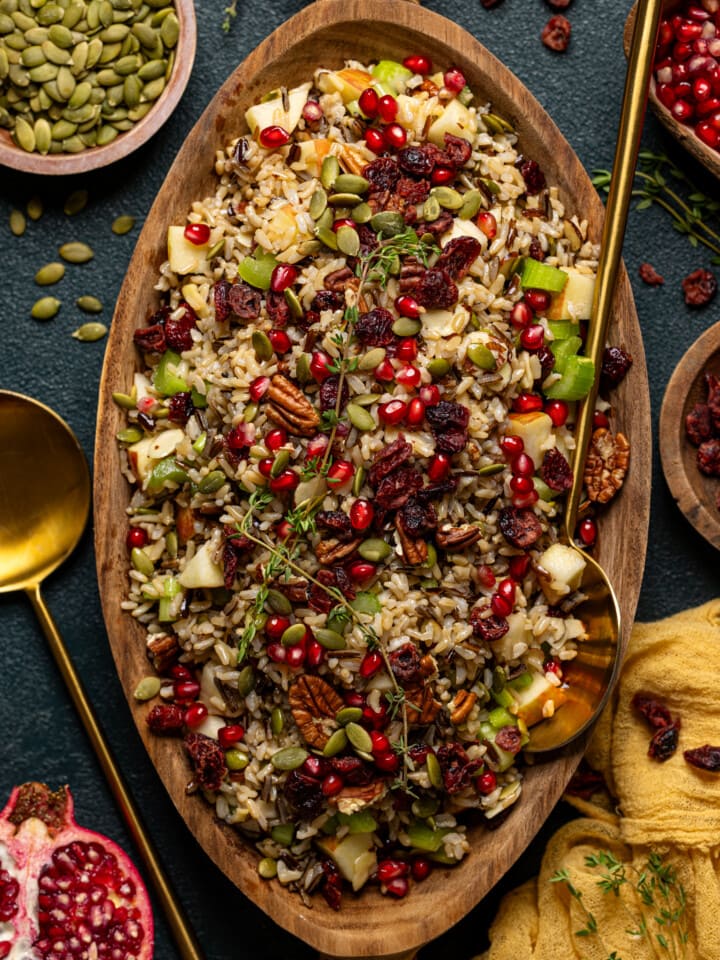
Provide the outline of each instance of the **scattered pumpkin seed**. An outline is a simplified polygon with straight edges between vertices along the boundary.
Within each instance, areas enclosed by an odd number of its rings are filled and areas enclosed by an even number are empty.
[[[338,711],[335,717],[336,722],[344,726],[346,724],[350,722],[358,722],[362,717],[362,709],[358,707],[344,707]]]
[[[500,473],[506,468],[506,464],[502,463],[492,463],[479,467],[476,472],[478,477],[491,476]]]
[[[352,721],[346,724],[345,729],[348,739],[353,747],[366,753],[371,753],[372,749],[372,741],[368,732],[361,726],[357,723]]]
[[[491,371],[495,369],[497,363],[495,355],[485,344],[479,343],[472,343],[467,350],[467,356],[473,363],[481,369],[487,371]]]
[[[336,234],[329,227],[316,227],[315,233],[317,238],[324,244],[332,250],[337,250],[338,247]]]
[[[277,875],[277,861],[269,857],[265,857],[258,862],[258,873],[260,877],[267,880],[274,879]]]
[[[272,345],[267,335],[262,331],[254,331],[252,335],[252,344],[257,360],[261,362],[268,361],[272,358],[274,353]]]
[[[361,224],[367,223],[372,219],[373,213],[372,209],[367,203],[363,202],[354,207],[351,212],[351,217],[356,223]]]
[[[26,228],[26,220],[24,214],[19,209],[13,209],[10,214],[9,221],[10,229],[13,235],[18,237],[24,235]]]
[[[322,163],[320,178],[323,187],[327,190],[331,189],[336,179],[340,174],[340,167],[338,159],[334,156],[326,156]]]
[[[427,754],[426,762],[428,777],[432,786],[436,789],[443,789],[443,781],[441,768],[438,760],[434,753],[431,752]]]
[[[117,235],[122,235],[126,234],[133,229],[135,222],[135,218],[128,215],[121,215],[114,220],[111,228],[113,233]]]
[[[434,358],[428,362],[427,369],[434,380],[440,379],[445,376],[446,376],[450,369],[450,365],[449,361],[443,358]]]
[[[66,243],[59,247],[58,251],[61,257],[68,262],[75,264],[83,264],[94,258],[94,252],[87,244],[77,241]]]
[[[133,386],[133,391],[130,395],[119,392],[112,393],[112,398],[115,403],[122,408],[125,409],[131,410],[136,408],[137,397],[135,389]]]
[[[73,216],[80,212],[86,207],[88,200],[88,190],[81,189],[73,192],[66,198],[64,205],[64,213],[69,216]]]
[[[281,645],[288,647],[295,646],[302,641],[306,633],[306,626],[302,623],[296,623],[286,628],[280,639]]]
[[[327,195],[324,189],[320,187],[313,193],[309,206],[308,211],[313,220],[317,221],[327,208]]]
[[[238,676],[237,685],[238,693],[245,698],[254,688],[255,684],[255,677],[254,668],[250,665],[246,665],[240,672]]]
[[[459,219],[467,220],[473,218],[478,212],[482,204],[482,195],[479,190],[472,189],[463,195],[463,203],[458,213]]]
[[[258,405],[254,403],[249,403],[245,408],[243,412],[243,422],[248,423],[252,422],[255,418],[258,412]]]
[[[107,327],[103,324],[99,322],[90,321],[82,325],[71,334],[74,338],[84,342],[94,342],[103,338],[107,333]]]
[[[51,320],[58,312],[61,305],[61,301],[53,297],[48,296],[41,298],[35,302],[31,310],[31,315],[34,319],[43,320]]]
[[[463,196],[456,190],[450,187],[444,186],[433,187],[432,194],[443,208],[450,210],[459,210],[463,204]]]
[[[361,203],[362,199],[359,195],[351,193],[333,193],[328,196],[328,203],[333,206],[348,207],[353,207]]]
[[[133,427],[129,427],[119,431],[116,435],[119,442],[131,444],[135,443],[142,439],[143,433],[139,428]]]
[[[148,554],[141,548],[136,547],[131,550],[131,564],[135,570],[147,577],[151,577],[154,572],[154,566]]]
[[[356,257],[360,250],[360,241],[359,236],[356,230],[349,226],[341,226],[337,231],[336,236],[338,249],[347,256]]]
[[[346,648],[346,640],[342,635],[333,630],[325,628],[315,628],[314,635],[319,644],[326,649],[333,650],[341,650]]]
[[[249,762],[248,756],[240,750],[233,748],[225,752],[225,759],[228,769],[232,771],[239,771],[245,769]]]
[[[347,416],[353,426],[362,431],[368,431],[374,429],[376,425],[375,421],[371,414],[361,406],[355,403],[348,403],[346,409]]]
[[[288,615],[292,613],[292,605],[289,599],[283,593],[276,589],[270,588],[267,595],[267,603],[273,612],[282,615]]]
[[[55,284],[61,280],[65,273],[65,269],[64,265],[58,262],[51,262],[38,270],[34,278],[36,283],[42,286]]]
[[[277,478],[288,465],[290,461],[291,454],[289,450],[285,449],[279,449],[274,458],[270,473],[271,478]]]
[[[302,318],[303,314],[303,310],[302,305],[296,293],[290,288],[286,288],[284,292],[284,297],[287,304],[293,317],[296,319]]]
[[[148,676],[142,679],[138,684],[133,694],[135,699],[139,701],[146,701],[151,699],[159,693],[161,686],[161,682],[158,677]]]
[[[407,317],[400,317],[392,324],[392,330],[397,336],[404,337],[411,337],[415,336],[420,332],[421,324],[419,320]]]
[[[300,747],[291,746],[282,749],[276,752],[271,758],[271,762],[275,769],[286,771],[297,769],[304,763],[308,756],[308,752]]]
[[[346,193],[358,195],[364,194],[368,189],[370,184],[368,180],[361,176],[352,174],[340,174],[335,179],[333,186],[334,193]]]
[[[217,492],[227,481],[227,475],[221,470],[213,470],[202,479],[198,485],[199,492],[205,494],[209,494]]]
[[[275,707],[271,712],[270,723],[271,729],[274,735],[276,736],[280,734],[284,728],[284,715],[282,709],[279,707]]]
[[[363,466],[359,466],[356,471],[353,479],[352,488],[352,492],[355,497],[359,496],[363,486],[366,474],[366,470]]]
[[[362,542],[358,548],[358,552],[362,558],[374,562],[379,562],[389,557],[392,553],[392,548],[388,543],[380,538],[371,538]]]
[[[310,365],[310,357],[306,354],[301,354],[296,361],[296,378],[300,384],[305,384],[311,380]]]
[[[325,745],[322,752],[325,757],[331,757],[336,755],[342,751],[347,745],[348,739],[344,727],[341,727],[332,734]]]
[[[437,197],[431,194],[425,201],[423,205],[423,219],[427,222],[432,222],[437,220],[440,214],[440,205]]]
[[[76,304],[78,308],[87,313],[96,314],[102,312],[103,308],[102,302],[96,297],[89,295],[83,295],[76,300]]]
[[[377,347],[370,350],[359,358],[358,365],[358,370],[365,372],[373,370],[384,360],[386,353],[385,349],[381,347]]]
[[[392,237],[401,233],[407,228],[403,216],[399,212],[391,211],[383,211],[374,215],[370,221],[373,230],[377,233],[382,233],[383,237]]]

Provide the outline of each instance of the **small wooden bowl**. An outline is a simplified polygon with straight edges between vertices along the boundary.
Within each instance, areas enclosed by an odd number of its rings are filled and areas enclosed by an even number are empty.
[[[90,147],[80,153],[46,154],[25,151],[14,143],[8,130],[0,129],[0,165],[28,173],[57,176],[82,173],[103,167],[125,157],[146,142],[167,120],[177,105],[189,81],[196,50],[196,21],[193,0],[174,0],[180,29],[174,66],[168,83],[152,109],[127,132],[122,133],[106,146]]]
[[[715,176],[720,177],[720,152],[705,144],[695,133],[693,128],[676,120],[671,113],[660,101],[657,96],[654,76],[650,80],[649,100],[652,108],[660,121],[679,143],[686,149],[704,166]],[[625,24],[623,40],[625,55],[628,56],[638,6],[636,2],[631,9]],[[678,6],[678,0],[666,0],[664,7],[664,13],[668,12]]]
[[[720,549],[720,510],[717,505],[720,494],[720,479],[706,476],[697,467],[697,449],[687,438],[685,430],[685,418],[695,404],[707,401],[707,389],[704,379],[705,372],[720,376],[720,323],[716,323],[696,340],[680,361],[669,382],[664,396],[659,423],[660,449],[663,469],[669,488],[679,507],[693,527],[715,547]]]

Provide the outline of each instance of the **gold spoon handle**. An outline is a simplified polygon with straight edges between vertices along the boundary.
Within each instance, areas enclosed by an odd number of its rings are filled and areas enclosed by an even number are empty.
[[[139,812],[124,782],[63,641],[41,594],[39,583],[25,589],[39,620],[53,656],[90,740],[100,765],[133,839],[169,924],[182,960],[204,960],[188,921],[174,894],[143,823]]]
[[[598,390],[600,370],[621,254],[647,100],[648,88],[663,0],[640,0],[638,8],[630,51],[616,148],[601,240],[601,249],[592,307],[592,316],[584,353],[594,361],[596,373],[593,384],[579,414],[575,430],[576,446],[573,486],[568,497],[565,524],[568,540],[573,541],[583,483],[584,465],[592,433],[592,422]]]

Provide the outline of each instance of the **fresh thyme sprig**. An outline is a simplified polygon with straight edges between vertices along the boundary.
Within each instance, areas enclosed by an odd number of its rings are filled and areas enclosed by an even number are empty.
[[[414,257],[427,267],[430,256],[440,251],[434,243],[423,241],[414,230],[408,229],[396,235],[380,241],[379,245],[364,257],[358,269],[358,275],[361,279],[361,286],[366,282],[380,285],[384,288],[393,274],[398,271],[402,257]]]
[[[237,4],[238,0],[231,0],[230,4],[224,9],[225,16],[222,25],[222,30],[227,33],[231,30],[232,21],[237,17]]]
[[[632,926],[625,929],[628,937],[635,940],[645,938],[657,943],[672,960],[682,960],[686,955],[685,947],[688,941],[685,916],[686,894],[673,866],[664,862],[660,854],[651,851],[642,870],[620,861],[609,851],[600,851],[585,857],[586,867],[600,871],[596,884],[604,893],[620,897],[621,888],[627,884],[633,885],[642,905],[639,916],[630,916]],[[550,879],[552,883],[562,883],[583,912],[586,925],[574,933],[579,937],[590,937],[599,934],[598,921],[583,903],[583,893],[573,884],[568,869],[560,869]],[[623,960],[616,950],[607,960]]]
[[[702,244],[716,255],[712,258],[713,265],[720,262],[720,202],[697,190],[688,176],[664,154],[642,151],[639,155],[639,165],[635,175],[640,184],[631,194],[639,199],[635,209],[641,210],[649,208],[654,204],[665,210],[671,217],[676,231],[687,236],[692,247]],[[592,183],[603,192],[608,192],[612,175],[611,170],[595,169]],[[677,184],[689,192],[685,198],[674,188]],[[717,226],[716,230],[713,225],[713,220]]]

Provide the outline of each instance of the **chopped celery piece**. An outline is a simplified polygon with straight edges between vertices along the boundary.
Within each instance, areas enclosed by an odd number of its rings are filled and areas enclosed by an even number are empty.
[[[175,577],[170,576],[165,579],[163,586],[163,596],[160,598],[158,606],[158,622],[172,622],[178,619],[179,609],[180,604],[172,601],[182,593],[182,586]]]
[[[433,829],[425,821],[417,820],[410,823],[408,827],[407,831],[411,844],[414,849],[421,850],[425,852],[434,853],[441,849],[444,836],[450,831],[447,829]]]
[[[382,60],[372,69],[372,77],[379,84],[385,87],[389,88],[390,92],[396,95],[404,91],[406,83],[413,75],[412,71],[408,69],[398,62],[390,60]]]
[[[162,489],[166,482],[172,482],[182,485],[187,479],[187,474],[185,470],[180,467],[173,457],[167,457],[156,464],[152,470],[147,485],[147,491],[150,493],[157,493]]]
[[[377,830],[378,825],[370,810],[362,810],[348,816],[348,828],[350,834],[367,833],[371,833]]]
[[[252,286],[262,290],[269,290],[273,271],[277,265],[277,261],[273,255],[258,246],[252,256],[245,257],[239,264],[238,271],[240,278]]]
[[[155,389],[164,396],[172,396],[180,392],[188,392],[188,386],[186,382],[177,372],[178,366],[181,362],[181,358],[179,354],[171,350],[165,350],[159,362],[154,375],[153,382]]]
[[[570,320],[557,320],[553,321],[548,321],[548,327],[555,340],[563,340],[580,335],[580,325]]]
[[[543,290],[553,293],[558,293],[563,290],[568,280],[568,274],[564,271],[526,256],[523,265],[521,275],[521,286],[526,289],[536,289]]]
[[[488,718],[493,727],[497,729],[510,725],[515,725],[515,720],[505,707],[498,707],[489,712]]]
[[[191,390],[191,399],[194,407],[198,409],[203,409],[207,407],[208,403],[206,395],[202,394],[193,387]]]
[[[532,685],[533,680],[532,673],[528,670],[525,671],[512,679],[508,681],[508,686],[514,690],[522,690],[527,688]]]
[[[275,826],[271,828],[271,839],[283,847],[289,847],[293,842],[295,831],[295,826],[291,823],[283,823]]]
[[[514,700],[510,692],[503,688],[502,690],[492,692],[492,697],[499,706],[506,708],[511,706],[514,702]]]
[[[568,401],[580,400],[586,397],[593,383],[595,375],[595,368],[591,358],[574,355],[567,358],[564,372],[561,378],[545,391],[545,396],[550,399],[560,399]]]
[[[350,602],[352,609],[359,613],[371,614],[372,615],[381,612],[382,606],[380,602],[374,594],[369,592],[361,592],[356,595],[355,599]]]
[[[580,337],[568,337],[567,339],[554,341],[550,344],[550,348],[555,358],[554,371],[563,374],[565,370],[568,358],[577,354],[578,351],[582,345],[582,341]]]

